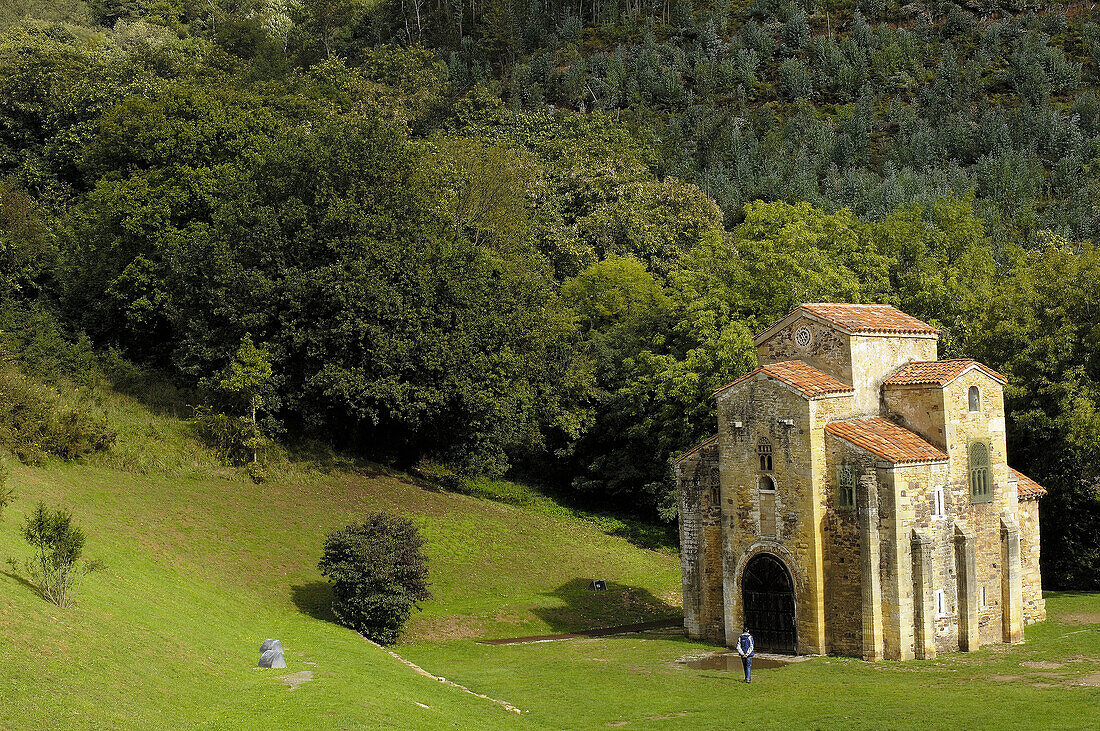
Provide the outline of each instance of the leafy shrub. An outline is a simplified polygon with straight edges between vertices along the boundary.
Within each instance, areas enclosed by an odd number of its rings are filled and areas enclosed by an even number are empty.
[[[269,441],[262,434],[257,424],[246,416],[234,417],[214,410],[208,407],[196,407],[191,423],[200,438],[215,451],[220,459],[227,464],[240,466],[251,462],[255,453],[269,446]]]
[[[71,606],[74,593],[85,576],[103,567],[99,561],[80,561],[86,538],[83,530],[73,525],[71,513],[61,510],[49,510],[40,502],[24,524],[24,537],[34,550],[32,558],[25,563],[33,583],[37,586],[45,599],[61,607]]]
[[[13,369],[0,369],[0,444],[11,450],[22,462],[39,465],[49,453],[68,460],[110,448],[117,436],[108,426],[105,418],[96,418],[87,409],[62,405],[59,395],[55,392],[33,383]]]
[[[332,609],[338,622],[381,644],[395,642],[417,602],[429,598],[427,557],[421,552],[423,541],[414,525],[406,519],[383,512],[368,515],[363,523],[350,525],[327,536],[324,543],[323,555],[318,564],[321,571],[333,584],[334,594]]]

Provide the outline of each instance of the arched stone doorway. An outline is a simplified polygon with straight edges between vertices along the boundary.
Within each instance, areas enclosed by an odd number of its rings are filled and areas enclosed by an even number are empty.
[[[795,655],[797,648],[794,589],[792,578],[784,563],[770,553],[761,553],[749,560],[744,570],[741,583],[745,626],[752,632],[757,650]]]

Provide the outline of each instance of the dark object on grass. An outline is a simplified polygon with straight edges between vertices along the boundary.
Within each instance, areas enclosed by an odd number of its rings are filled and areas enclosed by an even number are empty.
[[[591,580],[587,590],[594,591],[607,591],[607,582],[604,580]]]
[[[318,566],[323,574],[333,583],[332,610],[339,624],[353,629],[368,638],[383,645],[394,642],[418,601],[429,598],[427,558],[421,551],[423,542],[416,527],[408,520],[382,512],[368,515],[363,523],[350,525],[327,536]]]

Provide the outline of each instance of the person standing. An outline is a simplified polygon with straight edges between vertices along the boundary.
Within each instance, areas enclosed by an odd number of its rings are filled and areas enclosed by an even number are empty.
[[[746,627],[737,640],[736,649],[742,660],[745,676],[744,682],[751,683],[751,669],[752,659],[754,655],[754,641],[752,636]]]

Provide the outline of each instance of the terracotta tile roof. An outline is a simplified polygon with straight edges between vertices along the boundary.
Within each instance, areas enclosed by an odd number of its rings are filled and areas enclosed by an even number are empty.
[[[678,463],[691,455],[697,451],[707,446],[717,442],[718,438],[717,434],[697,444],[693,447],[683,453],[674,463]]]
[[[1017,478],[1017,484],[1018,500],[1022,501],[1041,498],[1047,494],[1047,490],[1029,477],[1015,469],[1011,469],[1012,474]]]
[[[930,444],[918,435],[882,417],[873,417],[832,422],[826,425],[826,431],[870,452],[895,465],[900,465],[947,461],[948,455]]]
[[[800,361],[784,361],[763,366],[716,390],[717,393],[743,382],[761,373],[784,383],[808,398],[812,399],[831,395],[853,393],[854,388]]]
[[[902,385],[930,385],[945,386],[970,369],[977,368],[995,380],[1003,384],[1007,383],[1007,379],[999,373],[985,365],[972,359],[954,359],[955,360],[920,361],[909,363],[883,382],[883,386]]]
[[[881,333],[900,334],[925,334],[932,335],[940,333],[937,329],[889,305],[883,304],[813,303],[801,304],[801,309],[830,321],[853,334],[877,334]]]

